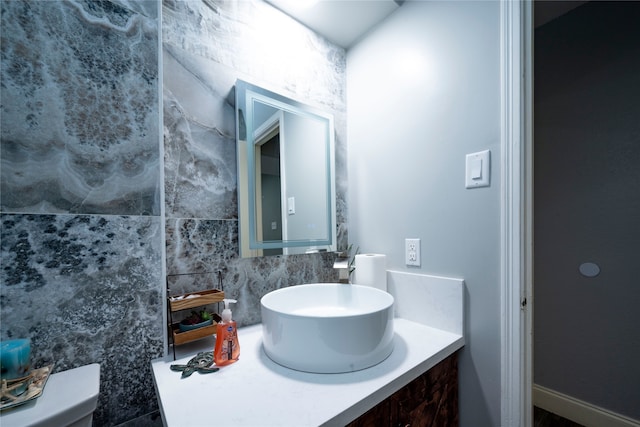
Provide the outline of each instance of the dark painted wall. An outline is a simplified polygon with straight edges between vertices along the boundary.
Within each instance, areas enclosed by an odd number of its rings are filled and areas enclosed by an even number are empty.
[[[535,383],[629,417],[640,419],[640,332],[640,276],[637,271],[640,260],[640,25],[640,2],[590,2],[537,29],[535,35],[535,127],[534,148],[535,164],[534,379]],[[580,274],[579,265],[585,262],[597,263],[602,271],[597,277],[589,278]]]

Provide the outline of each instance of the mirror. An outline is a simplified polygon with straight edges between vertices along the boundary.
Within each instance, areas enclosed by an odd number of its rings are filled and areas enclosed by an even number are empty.
[[[245,257],[272,255],[284,255],[336,250],[335,175],[334,130],[333,115],[246,82],[238,80],[235,87],[236,107],[236,122],[240,256]]]

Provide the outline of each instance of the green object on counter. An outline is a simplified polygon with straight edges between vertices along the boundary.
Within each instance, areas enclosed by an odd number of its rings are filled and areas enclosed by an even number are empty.
[[[216,372],[220,369],[216,367],[210,367],[213,363],[213,352],[200,352],[194,357],[188,361],[186,365],[174,364],[169,366],[172,371],[181,371],[182,373],[181,378],[187,378],[196,371],[203,374]]]

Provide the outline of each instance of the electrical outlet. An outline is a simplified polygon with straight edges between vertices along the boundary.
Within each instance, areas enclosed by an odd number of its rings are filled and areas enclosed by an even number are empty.
[[[420,247],[420,239],[411,239],[407,238],[405,241],[405,264],[409,266],[421,266]]]

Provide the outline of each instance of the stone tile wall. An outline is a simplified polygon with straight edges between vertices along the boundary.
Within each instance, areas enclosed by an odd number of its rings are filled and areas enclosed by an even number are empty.
[[[342,246],[346,247],[346,158],[345,52],[262,1],[224,2],[165,1],[163,5],[163,87],[165,162],[165,200],[167,243],[167,274],[209,274],[214,284],[217,270],[222,270],[225,293],[238,301],[233,310],[235,319],[243,326],[260,322],[259,297],[274,289],[301,283],[335,281],[337,277],[332,268],[333,254],[239,259],[238,237],[234,87],[236,79],[242,79],[295,99],[301,99],[334,114],[336,121],[337,218]],[[183,289],[194,290],[201,285],[194,275],[192,289],[187,286],[190,277],[182,277]]]
[[[1,237],[0,302],[2,339],[29,337],[32,342],[32,364],[38,366],[55,362],[55,372],[95,362],[101,363],[101,392],[95,419],[96,425],[114,425],[157,407],[147,361],[163,353],[162,233],[158,93],[158,48],[159,8],[157,2],[3,1],[1,13]]]
[[[174,1],[104,1],[2,1],[1,6],[1,79],[0,307],[2,339],[29,337],[32,341],[34,366],[56,362],[56,372],[98,361],[101,365],[101,392],[94,422],[96,426],[120,424],[157,409],[148,362],[164,353],[165,332],[163,306],[165,275],[180,275],[170,283],[180,292],[217,281],[217,271],[222,271],[225,292],[240,300],[233,314],[242,326],[259,322],[259,298],[271,289],[307,282],[336,280],[330,254],[244,259],[238,258],[237,202],[234,115],[230,96],[236,77],[332,111],[336,119],[338,226],[341,245],[346,244],[346,127],[344,91],[345,53],[261,1]],[[163,63],[158,63],[160,27]],[[163,249],[166,255],[166,273],[163,269]]]

